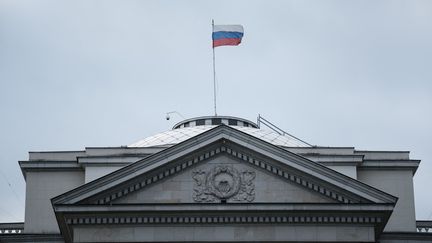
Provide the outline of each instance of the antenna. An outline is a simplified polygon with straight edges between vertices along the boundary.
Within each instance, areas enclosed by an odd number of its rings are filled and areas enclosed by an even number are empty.
[[[269,121],[264,118],[259,114],[258,113],[257,122],[258,128],[261,128],[261,124],[265,125],[267,127],[280,135],[286,136],[286,135],[290,137],[300,141],[308,145],[309,146],[313,147],[314,146],[310,144],[301,139],[298,138],[286,132]]]

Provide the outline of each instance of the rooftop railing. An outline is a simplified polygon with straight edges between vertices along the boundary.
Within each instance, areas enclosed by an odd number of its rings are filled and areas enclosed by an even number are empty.
[[[19,234],[23,233],[24,227],[24,223],[0,223],[0,234]]]
[[[416,224],[417,232],[428,233],[432,233],[432,221],[427,221],[424,220],[420,221],[416,221]]]

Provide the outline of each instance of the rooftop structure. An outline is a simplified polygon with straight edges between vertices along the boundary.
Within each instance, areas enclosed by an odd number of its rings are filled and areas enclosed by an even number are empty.
[[[170,146],[184,141],[201,133],[209,130],[219,125],[224,124],[268,142],[278,146],[291,147],[306,147],[311,146],[306,143],[294,137],[278,133],[272,130],[264,130],[259,128],[257,124],[248,120],[240,118],[228,116],[219,116],[215,117],[211,116],[205,116],[184,120],[174,125],[172,130],[167,131],[142,139],[128,146],[131,147],[145,147],[166,146]]]

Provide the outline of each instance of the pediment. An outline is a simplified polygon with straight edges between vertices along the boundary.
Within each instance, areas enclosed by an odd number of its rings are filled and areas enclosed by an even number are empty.
[[[150,203],[154,204],[175,203],[222,203],[220,202],[232,203],[336,203],[337,200],[325,196],[315,191],[303,187],[291,181],[287,180],[264,169],[249,164],[225,153],[223,153],[218,156],[211,157],[204,161],[184,170],[179,173],[172,176],[168,176],[161,181],[113,200],[109,204],[131,204]]]
[[[371,187],[307,159],[225,125],[217,127],[130,165],[112,173],[52,199],[52,204],[102,204],[125,203],[144,203],[156,200],[167,203],[190,202],[198,202],[193,199],[197,189],[197,180],[203,183],[214,174],[225,177],[225,181],[220,181],[210,189],[219,191],[210,193],[215,198],[205,199],[209,201],[234,200],[236,196],[247,198],[247,195],[217,196],[216,194],[232,189],[239,190],[232,181],[234,177],[245,177],[239,183],[243,186],[251,181],[250,178],[254,172],[254,202],[327,202],[352,203],[396,203],[396,198],[375,188]],[[218,167],[224,173],[215,173]],[[176,180],[185,180],[185,182],[176,184]],[[240,202],[249,202],[246,198]],[[279,201],[273,201],[280,196]],[[209,190],[208,186],[202,190]]]

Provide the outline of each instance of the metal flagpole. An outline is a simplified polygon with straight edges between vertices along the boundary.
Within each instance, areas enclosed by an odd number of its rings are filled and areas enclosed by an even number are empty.
[[[214,25],[214,21],[212,18],[212,41],[213,57],[213,76],[214,92],[214,110],[215,116],[217,116],[216,99],[216,79],[215,62],[215,49],[213,43],[213,39]]]

